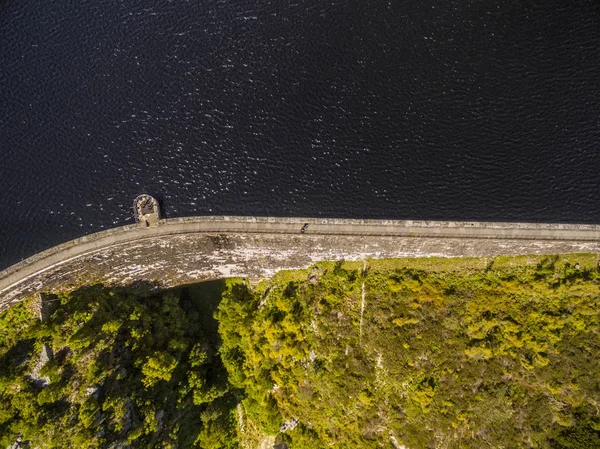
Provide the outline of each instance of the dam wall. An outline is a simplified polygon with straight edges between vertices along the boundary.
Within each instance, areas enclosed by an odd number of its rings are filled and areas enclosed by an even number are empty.
[[[145,281],[168,287],[225,277],[247,277],[254,281],[271,276],[282,269],[300,269],[322,260],[361,260],[370,258],[486,256],[532,254],[600,253],[600,225],[430,221],[252,217],[221,216],[217,217],[193,217],[158,220],[153,226],[127,225],[85,236],[48,249],[0,272],[0,311],[35,293],[66,291],[97,282],[113,285],[125,285],[135,281]]]

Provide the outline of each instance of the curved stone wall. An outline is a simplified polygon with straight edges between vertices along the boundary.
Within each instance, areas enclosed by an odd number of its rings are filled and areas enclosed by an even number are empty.
[[[255,280],[267,277],[282,269],[299,269],[321,260],[359,260],[370,258],[439,256],[484,256],[529,254],[600,253],[600,225],[461,222],[252,217],[190,217],[185,218],[159,220],[157,225],[149,228],[136,225],[124,226],[93,234],[50,248],[0,272],[0,310],[37,292],[73,289],[90,283],[125,284],[135,281],[148,281],[167,287],[217,278],[239,276]]]

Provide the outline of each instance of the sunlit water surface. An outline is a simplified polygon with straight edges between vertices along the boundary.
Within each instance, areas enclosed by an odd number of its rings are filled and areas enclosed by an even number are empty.
[[[0,268],[73,237],[132,222],[132,199],[143,191],[157,196],[167,217],[213,214],[575,222],[600,222],[600,123],[600,5],[597,1],[565,2],[556,0],[527,2],[422,0],[396,1],[169,1],[115,0],[59,1],[7,0],[0,7]]]

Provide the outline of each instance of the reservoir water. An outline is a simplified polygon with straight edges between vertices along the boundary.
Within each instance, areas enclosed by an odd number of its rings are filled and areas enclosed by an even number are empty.
[[[203,0],[199,1],[86,0],[76,1],[5,0],[0,7],[0,269],[48,247],[85,234],[132,222],[132,199],[144,191],[160,199],[166,217],[215,214],[600,223],[600,3],[594,0],[575,2],[536,0],[521,2],[460,0],[348,1]]]

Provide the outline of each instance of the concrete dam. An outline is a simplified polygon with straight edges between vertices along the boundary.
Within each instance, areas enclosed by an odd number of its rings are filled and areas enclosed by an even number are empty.
[[[89,284],[125,285],[135,281],[145,281],[168,287],[227,277],[247,277],[254,281],[271,276],[280,270],[305,268],[318,261],[360,260],[376,258],[423,257],[429,256],[450,257],[491,257],[501,255],[587,253],[600,253],[600,225],[389,220],[207,216],[155,220],[119,227],[82,237],[48,249],[0,272],[0,311],[38,292],[68,291]]]

